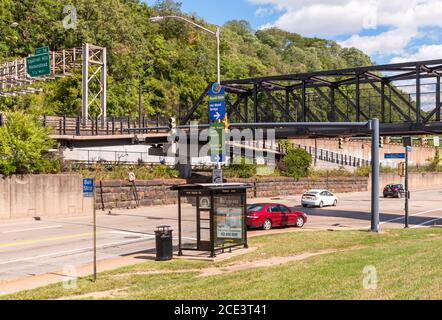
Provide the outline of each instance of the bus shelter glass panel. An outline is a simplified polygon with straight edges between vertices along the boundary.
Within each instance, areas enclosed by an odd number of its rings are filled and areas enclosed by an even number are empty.
[[[244,194],[233,194],[231,195],[221,194],[219,195],[214,195],[214,205],[215,245],[217,247],[225,247],[244,243],[245,239],[245,226],[244,222],[245,208],[245,198]]]
[[[183,248],[192,249],[197,250],[197,198],[193,196],[180,196],[181,214],[181,247]]]

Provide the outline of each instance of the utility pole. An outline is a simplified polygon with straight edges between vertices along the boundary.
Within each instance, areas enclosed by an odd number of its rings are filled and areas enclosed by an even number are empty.
[[[409,218],[409,205],[408,200],[409,196],[408,185],[408,151],[409,147],[407,145],[405,148],[405,228],[408,228],[409,226],[408,222]]]
[[[409,162],[408,157],[408,153],[411,151],[412,147],[412,137],[403,137],[403,145],[405,149],[405,201],[405,209],[404,207],[405,213],[405,228],[409,228],[409,196],[408,175]]]
[[[371,220],[371,232],[379,232],[379,120],[375,118],[370,120],[370,124],[372,143],[372,150],[371,148],[372,155],[371,159],[372,163],[371,182],[372,186],[371,195],[372,202],[371,203],[371,213],[372,211]]]

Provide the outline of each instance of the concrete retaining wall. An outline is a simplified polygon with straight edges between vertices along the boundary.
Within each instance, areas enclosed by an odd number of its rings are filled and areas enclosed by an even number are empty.
[[[442,173],[409,173],[409,186],[410,190],[414,188],[432,186],[442,186]],[[385,185],[393,183],[400,183],[405,184],[405,178],[400,176],[396,173],[380,173],[379,184],[380,191],[382,191]],[[368,182],[368,190],[371,190],[371,176]]]
[[[36,175],[14,176],[0,179],[0,219],[13,219],[31,217],[71,216],[92,214],[92,207],[93,203],[92,199],[83,198],[82,191],[82,177],[79,175],[45,175]]]

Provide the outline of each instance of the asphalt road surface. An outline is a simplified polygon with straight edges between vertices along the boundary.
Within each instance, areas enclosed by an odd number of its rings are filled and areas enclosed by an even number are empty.
[[[92,216],[86,217],[44,219],[36,221],[30,219],[10,222],[0,222],[0,293],[1,291],[1,282],[33,275],[59,271],[70,267],[90,263],[92,259]],[[155,244],[154,233],[155,227],[159,225],[170,225],[175,231],[173,236],[177,235],[177,206],[163,206],[121,211],[115,211],[110,215],[99,212],[97,220],[97,231],[98,261],[139,252],[154,251]],[[249,203],[266,202],[276,202],[285,204],[308,213],[309,220],[303,229],[290,228],[290,231],[299,232],[308,230],[331,229],[355,229],[370,228],[370,193],[357,193],[337,194],[339,201],[337,207],[313,208],[300,208],[300,196],[260,199],[250,199]],[[437,225],[442,226],[442,187],[412,191],[411,195],[409,224],[411,228]],[[381,228],[402,228],[404,223],[404,199],[380,198],[380,212]],[[183,217],[186,222],[184,235],[190,241],[194,240],[195,220],[191,211],[186,209]],[[249,236],[267,232],[260,230],[249,231]],[[175,236],[174,241],[175,245],[177,241]]]

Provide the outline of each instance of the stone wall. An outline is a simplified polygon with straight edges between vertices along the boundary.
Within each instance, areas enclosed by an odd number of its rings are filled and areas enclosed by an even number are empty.
[[[261,197],[269,197],[293,195],[298,195],[309,189],[316,188],[328,189],[333,192],[338,193],[363,191],[367,191],[367,178],[361,177],[352,177],[326,178],[317,179],[305,178],[298,181],[292,178],[286,177],[263,177],[255,179],[227,179],[226,182],[250,183],[253,187],[248,190],[248,198]],[[133,208],[137,206],[134,184],[126,181],[96,181],[96,209]],[[187,182],[181,179],[163,180],[136,181],[135,186],[140,206],[164,205],[177,203],[177,192],[170,190],[171,185],[184,184]]]
[[[156,179],[157,180],[136,181],[135,185],[131,182],[119,180],[100,181],[96,181],[95,185],[96,189],[96,209],[130,208],[134,208],[137,206],[136,195],[138,196],[139,206],[146,206],[177,204],[177,192],[170,190],[171,186],[179,184],[185,184],[187,180],[179,179],[170,179],[166,180]]]

